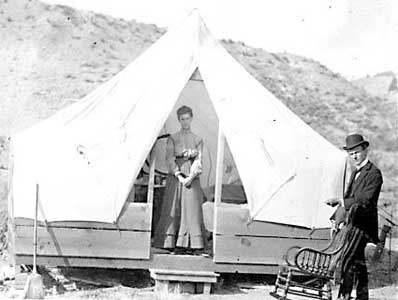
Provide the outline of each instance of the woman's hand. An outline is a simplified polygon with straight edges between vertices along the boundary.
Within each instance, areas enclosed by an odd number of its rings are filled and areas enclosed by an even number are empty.
[[[186,178],[184,178],[184,180],[183,185],[188,188],[191,186],[193,179],[194,178],[188,177]]]
[[[184,186],[188,188],[189,188],[193,180],[193,178],[191,177],[185,177],[181,175],[178,175],[177,178],[180,183]]]
[[[186,180],[187,179],[183,177],[185,176],[179,175],[178,174],[177,178],[180,183],[184,184]]]

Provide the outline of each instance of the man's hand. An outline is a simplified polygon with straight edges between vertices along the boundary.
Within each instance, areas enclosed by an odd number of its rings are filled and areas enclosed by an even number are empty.
[[[325,201],[326,204],[331,206],[334,207],[337,205],[342,205],[342,201],[344,200],[337,198],[332,198]]]

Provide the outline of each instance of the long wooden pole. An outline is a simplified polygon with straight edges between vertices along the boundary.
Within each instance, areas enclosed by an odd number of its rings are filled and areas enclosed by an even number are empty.
[[[148,182],[147,199],[147,203],[149,207],[149,214],[151,227],[152,229],[152,225],[153,205],[154,190],[155,176],[155,170],[156,156],[153,150],[150,154],[149,178]]]
[[[37,235],[37,222],[38,212],[39,194],[39,185],[40,184],[36,183],[36,193],[35,206],[34,225],[34,239],[33,258],[33,273],[36,274],[37,272],[37,265],[36,267],[37,261],[37,244],[38,240]]]
[[[222,131],[221,124],[219,124],[217,150],[216,173],[215,182],[214,207],[213,222],[213,257],[215,258],[216,254],[217,232],[218,208],[221,202],[222,188],[223,167],[224,161],[224,157],[225,137]]]
[[[9,156],[9,162],[8,167],[9,171],[8,192],[9,190],[8,197],[8,213],[9,217],[7,218],[8,228],[8,237],[9,241],[8,254],[10,258],[10,265],[15,265],[15,238],[14,215],[14,207],[13,188],[13,184],[14,162],[12,153],[13,153],[12,143],[10,137],[9,140],[10,149]]]

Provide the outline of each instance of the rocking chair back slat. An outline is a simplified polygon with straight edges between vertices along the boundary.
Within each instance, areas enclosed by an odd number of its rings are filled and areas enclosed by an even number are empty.
[[[342,251],[347,235],[347,229],[343,228],[338,232],[336,233],[328,247],[327,247],[325,252],[310,248],[302,248],[298,250],[295,256],[294,262],[296,267],[307,273],[313,274],[318,276],[333,277],[334,271],[336,270],[337,264],[340,258]]]
[[[341,267],[341,258],[346,249],[351,242],[352,227],[347,225],[333,234],[331,241],[324,249],[315,249],[306,247],[302,248],[295,246],[289,248],[285,255],[286,264],[280,266],[274,290],[270,294],[279,299],[286,299],[288,294],[298,295],[311,298],[316,298],[322,300],[332,300],[332,296],[331,287],[332,283],[339,275]],[[292,278],[297,275],[301,276],[305,275],[310,276],[314,278],[306,283],[299,283]],[[278,289],[283,291],[282,295],[278,295]],[[352,212],[350,209],[348,218]]]

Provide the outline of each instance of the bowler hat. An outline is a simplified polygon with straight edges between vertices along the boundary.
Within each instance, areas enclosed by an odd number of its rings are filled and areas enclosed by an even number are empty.
[[[350,150],[358,146],[363,145],[366,149],[369,145],[369,142],[365,140],[363,136],[359,134],[355,133],[355,134],[348,135],[346,138],[346,145],[344,146],[343,147],[344,150]]]

